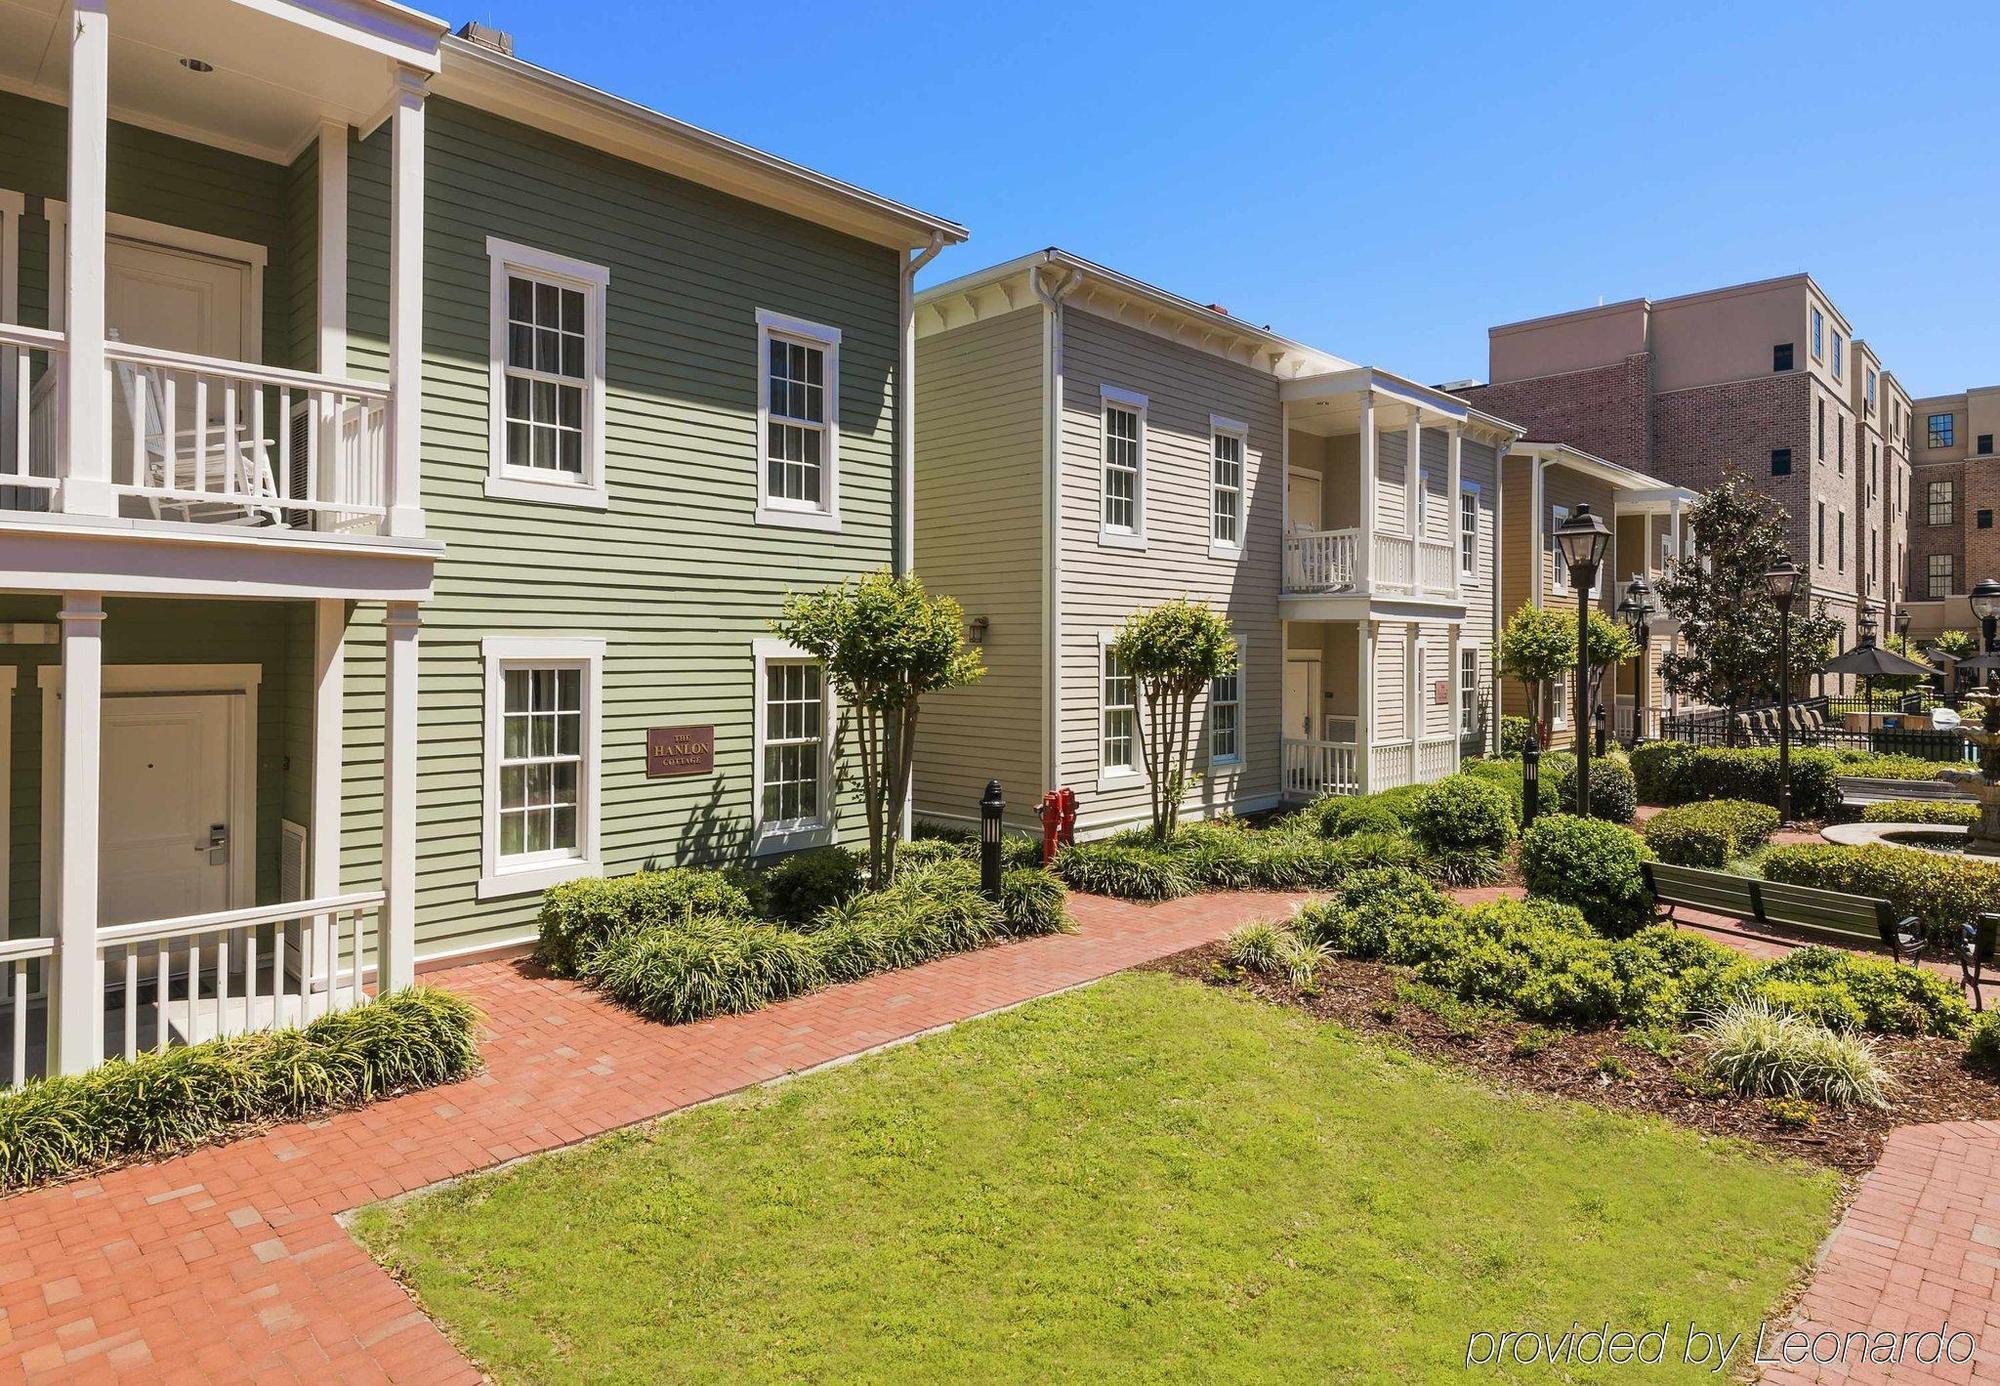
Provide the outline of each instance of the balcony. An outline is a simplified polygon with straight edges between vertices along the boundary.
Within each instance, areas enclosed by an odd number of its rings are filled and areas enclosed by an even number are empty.
[[[1295,596],[1378,595],[1454,600],[1459,594],[1459,572],[1453,543],[1398,534],[1378,534],[1374,537],[1372,569],[1364,572],[1361,565],[1362,537],[1359,529],[1299,530],[1285,536],[1281,593]]]

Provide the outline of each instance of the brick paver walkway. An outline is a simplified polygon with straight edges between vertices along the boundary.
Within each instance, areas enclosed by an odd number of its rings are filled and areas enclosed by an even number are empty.
[[[426,979],[472,998],[489,1017],[485,1072],[475,1079],[89,1180],[0,1199],[0,1378],[186,1380],[475,1381],[477,1374],[335,1218],[357,1206],[595,1134],[1106,975],[1219,937],[1242,922],[1279,914],[1288,897],[1242,894],[1198,897],[1150,908],[1078,897],[1079,933],[1009,944],[815,993],[756,1013],[673,1028],[642,1021],[572,984],[533,977],[514,963],[464,967]]]

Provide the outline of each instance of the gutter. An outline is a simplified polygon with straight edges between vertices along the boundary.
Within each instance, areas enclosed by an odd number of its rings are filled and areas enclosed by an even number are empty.
[[[916,348],[913,277],[942,250],[946,240],[942,231],[933,231],[927,246],[913,255],[898,254],[902,262],[899,277],[899,339],[900,355],[897,388],[897,464],[894,568],[899,574],[908,575],[915,572],[915,366]],[[911,776],[901,808],[901,836],[906,840],[912,836],[915,775]]]
[[[1061,787],[1061,616],[1061,426],[1063,402],[1063,299],[1081,283],[1085,271],[1074,265],[1053,291],[1044,284],[1038,264],[1029,268],[1030,283],[1046,309],[1044,323],[1044,404],[1043,437],[1046,464],[1043,491],[1044,526],[1045,720],[1045,793]]]

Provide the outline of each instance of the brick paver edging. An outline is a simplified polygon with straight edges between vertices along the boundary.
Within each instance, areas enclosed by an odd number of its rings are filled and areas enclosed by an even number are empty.
[[[468,997],[486,1013],[485,1072],[469,1080],[95,1178],[0,1199],[0,1379],[330,1380],[478,1381],[478,1374],[348,1234],[337,1216],[358,1206],[591,1136],[1117,972],[1220,937],[1241,923],[1285,912],[1296,897],[1250,893],[1201,896],[1151,907],[1075,896],[1079,933],[1010,943],[831,988],[754,1013],[670,1028],[642,1020],[574,984],[537,977],[518,963],[483,963],[426,979]]]

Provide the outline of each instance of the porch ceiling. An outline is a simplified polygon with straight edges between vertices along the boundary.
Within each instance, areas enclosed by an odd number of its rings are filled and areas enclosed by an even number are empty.
[[[435,72],[443,23],[393,4],[367,0],[337,6],[269,0],[176,0],[175,4],[114,5],[109,22],[109,77],[113,117],[271,160],[288,161],[315,135],[323,118],[365,126],[380,112],[391,94],[396,63]],[[67,104],[70,52],[64,29],[65,0],[0,0],[0,85],[60,104]],[[205,63],[213,70],[193,71],[182,59]]]

